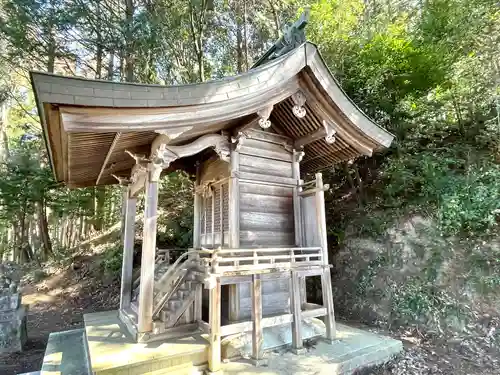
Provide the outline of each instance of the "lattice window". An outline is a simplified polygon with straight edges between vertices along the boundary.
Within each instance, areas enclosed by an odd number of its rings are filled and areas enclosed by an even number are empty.
[[[215,202],[214,209],[214,221],[215,219],[214,226],[214,231],[219,233],[220,229],[220,215],[221,211],[220,206],[221,192],[220,185],[214,189],[214,198]]]
[[[222,185],[223,193],[223,231],[228,231],[229,229],[229,223],[228,219],[229,215],[229,186],[227,183]]]
[[[205,207],[206,227],[206,233],[212,233],[212,218],[213,220],[212,213],[212,201],[213,197],[208,195],[205,199]]]

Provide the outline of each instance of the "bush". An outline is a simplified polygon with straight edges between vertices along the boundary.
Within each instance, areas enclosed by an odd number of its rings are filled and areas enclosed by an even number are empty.
[[[414,210],[421,210],[431,214],[436,219],[440,230],[443,235],[481,236],[490,234],[498,226],[497,217],[500,211],[500,166],[489,159],[481,160],[480,155],[473,158],[469,152],[461,152],[462,148],[458,147],[436,152],[426,151],[415,154],[409,154],[389,159],[383,173],[386,181],[384,192],[387,199],[386,204],[393,207],[403,207]]]
[[[122,247],[118,244],[111,244],[108,248],[104,250],[103,255],[103,259],[101,264],[105,273],[109,275],[115,276],[119,278],[122,265]]]

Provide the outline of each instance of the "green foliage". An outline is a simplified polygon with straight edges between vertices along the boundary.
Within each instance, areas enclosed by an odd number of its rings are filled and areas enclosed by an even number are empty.
[[[119,243],[112,243],[104,249],[103,254],[103,258],[101,264],[104,272],[109,275],[120,277],[120,273],[122,266],[122,258],[123,250]]]
[[[158,242],[167,247],[174,248],[188,248],[192,246],[193,203],[193,184],[190,178],[186,173],[180,172],[174,172],[162,178],[160,186],[159,207],[162,213],[158,221],[159,235]]]

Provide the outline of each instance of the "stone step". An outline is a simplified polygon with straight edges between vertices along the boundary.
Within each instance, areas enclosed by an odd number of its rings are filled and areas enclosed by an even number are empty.
[[[91,369],[87,346],[85,331],[84,329],[78,329],[67,331],[54,333],[50,333],[41,369],[41,375],[91,375]]]

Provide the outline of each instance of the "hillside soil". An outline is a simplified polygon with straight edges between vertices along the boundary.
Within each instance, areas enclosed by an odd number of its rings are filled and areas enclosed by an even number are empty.
[[[119,282],[116,278],[105,277],[100,266],[99,256],[87,256],[74,259],[70,266],[53,270],[50,276],[38,282],[25,277],[23,288],[23,304],[29,304],[28,321],[28,341],[24,353],[0,355],[0,375],[11,375],[40,369],[48,337],[51,332],[64,331],[83,327],[83,314],[118,308]],[[386,332],[365,326],[364,328],[402,340],[405,346],[404,352],[397,358],[385,365],[360,371],[357,375],[432,375],[443,374],[466,375],[493,375],[500,374],[500,352],[491,339],[495,327],[485,336],[469,336],[451,339],[446,339],[441,336],[425,336],[416,330],[412,331]]]

